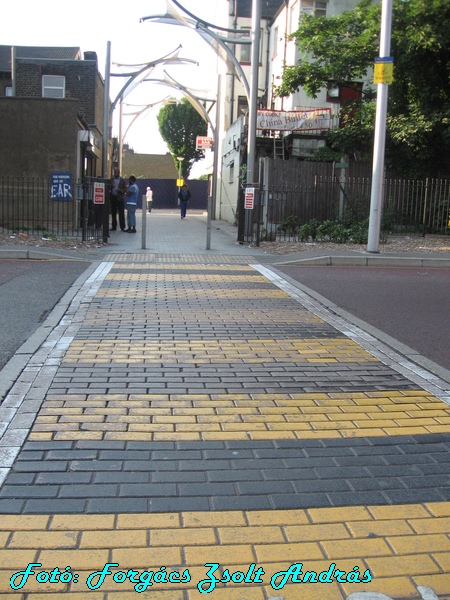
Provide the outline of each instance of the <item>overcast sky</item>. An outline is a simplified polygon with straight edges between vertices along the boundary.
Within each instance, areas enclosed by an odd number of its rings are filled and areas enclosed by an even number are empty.
[[[181,44],[180,56],[198,61],[199,66],[158,66],[148,77],[163,78],[163,68],[185,87],[205,90],[216,85],[211,73],[216,71],[217,59],[213,50],[194,32],[185,27],[147,22],[140,23],[140,17],[165,13],[166,5],[165,0],[132,0],[128,2],[115,0],[79,0],[75,3],[66,3],[59,0],[41,0],[34,2],[27,0],[5,0],[2,9],[2,44],[24,46],[70,46],[80,47],[82,52],[93,51],[97,52],[99,69],[103,76],[105,72],[107,41],[111,42],[111,63],[131,64],[146,63],[162,57],[174,50]],[[164,153],[168,150],[157,129],[156,116],[160,106],[156,106],[137,119],[124,138],[137,153]],[[181,97],[180,93],[167,86],[150,83],[142,83],[125,98],[124,113],[134,113],[144,106],[171,96]],[[194,14],[212,23],[218,22],[215,0],[181,0],[181,4]],[[127,79],[122,77],[112,77],[110,95],[113,100]],[[134,68],[120,68],[112,64],[111,73],[125,72]],[[134,116],[130,115],[123,118],[123,132]],[[114,120],[114,134],[118,134],[118,108]],[[211,91],[207,97],[215,97],[215,91]],[[198,97],[206,94],[198,92]]]

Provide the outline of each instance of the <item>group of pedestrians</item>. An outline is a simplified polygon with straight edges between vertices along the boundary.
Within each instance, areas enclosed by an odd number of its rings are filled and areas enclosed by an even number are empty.
[[[120,170],[115,168],[113,177],[111,181],[110,195],[111,213],[112,220],[111,231],[117,230],[118,220],[121,231],[132,233],[136,233],[136,209],[139,190],[136,182],[136,178],[131,174],[128,185],[123,177],[120,176]],[[128,229],[125,228],[125,203],[127,211],[127,221]]]
[[[127,184],[124,178],[120,174],[120,170],[116,167],[114,170],[114,175],[111,180],[110,193],[111,216],[112,222],[110,230],[116,232],[118,223],[122,232],[136,233],[136,211],[139,189],[137,185],[135,176],[131,175]],[[185,219],[187,210],[188,202],[191,197],[187,184],[184,184],[180,189],[178,196],[180,207],[181,219]],[[147,187],[146,201],[150,200],[150,208],[153,194],[150,187]],[[127,211],[127,224],[128,228],[125,228],[125,207]]]

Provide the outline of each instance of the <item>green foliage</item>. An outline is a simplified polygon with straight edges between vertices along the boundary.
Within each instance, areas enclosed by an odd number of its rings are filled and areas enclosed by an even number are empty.
[[[323,146],[318,149],[313,156],[309,158],[305,158],[305,161],[314,162],[331,162],[329,161],[339,162],[342,157],[342,153],[339,151],[335,151],[331,149],[331,148],[327,146]]]
[[[386,163],[401,175],[413,177],[445,175],[450,167],[450,30],[450,2],[446,0],[393,0],[391,52],[395,59],[394,81],[389,87],[389,102],[386,147]],[[356,8],[328,18],[303,15],[299,28],[290,38],[295,39],[302,56],[296,65],[285,67],[281,82],[275,91],[280,96],[287,96],[302,87],[312,97],[316,97],[320,90],[328,86],[337,87],[348,86],[350,82],[361,81],[368,74],[379,51],[380,17],[381,2],[375,4],[370,0],[363,0]],[[367,157],[372,152],[375,110],[373,86],[365,85],[360,101],[341,106],[341,128],[330,131],[329,144],[333,150],[347,154],[358,152]]]
[[[326,220],[321,223],[314,219],[302,225],[298,229],[298,240],[304,242],[321,242],[344,243],[367,244],[368,240],[369,219],[368,218],[350,223],[343,223],[338,221]],[[385,239],[390,226],[391,220],[387,215],[382,224],[380,238]],[[289,217],[293,220],[296,217]]]
[[[318,220],[312,219],[307,223],[303,224],[299,229],[298,233],[298,237],[300,241],[307,242],[310,240],[314,242],[317,237],[317,231],[319,224]]]
[[[302,17],[299,29],[291,35],[289,39],[295,39],[298,47],[303,55],[295,66],[287,66],[283,75],[281,85],[275,90],[279,96],[286,96],[302,86],[311,97],[317,97],[319,91],[329,85],[338,86],[347,85],[348,82],[361,80],[365,76],[369,64],[372,64],[375,55],[374,50],[377,46],[380,27],[380,5],[372,6],[372,0],[364,0],[353,10],[344,12],[337,16],[328,18],[305,14]]]
[[[289,217],[278,226],[278,230],[293,235],[297,234],[301,224],[300,217],[293,215]]]
[[[181,173],[183,178],[187,179],[194,163],[203,158],[203,151],[196,149],[196,137],[199,135],[204,136],[207,132],[207,125],[201,116],[185,98],[179,104],[169,104],[162,107],[157,116],[159,131],[172,154],[175,166],[178,172],[179,164],[177,157],[183,157],[184,159],[181,163]]]

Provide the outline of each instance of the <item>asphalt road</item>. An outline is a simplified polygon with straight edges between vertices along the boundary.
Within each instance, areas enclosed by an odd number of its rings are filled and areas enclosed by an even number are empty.
[[[450,371],[450,268],[405,268],[310,266],[284,266],[277,269],[308,288],[316,292],[346,311],[415,350],[420,354]]]
[[[82,261],[0,260],[0,326],[1,338],[0,351],[0,370],[4,366],[17,350],[38,328],[53,308],[81,274],[92,263]]]

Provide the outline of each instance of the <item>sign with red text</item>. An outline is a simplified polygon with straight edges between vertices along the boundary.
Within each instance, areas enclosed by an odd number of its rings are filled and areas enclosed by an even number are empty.
[[[315,109],[307,109],[295,111],[281,111],[263,110],[261,109],[257,111],[257,129],[269,131],[305,131],[328,130],[331,126],[331,109],[327,108],[319,108]]]
[[[213,146],[214,142],[214,138],[202,136],[197,136],[196,139],[196,149],[199,150],[211,149]]]
[[[254,207],[255,188],[251,187],[245,189],[245,200],[244,205],[245,209],[253,209]]]
[[[103,204],[105,203],[105,184],[96,182],[95,184],[94,182],[94,188],[93,201],[94,205]]]

